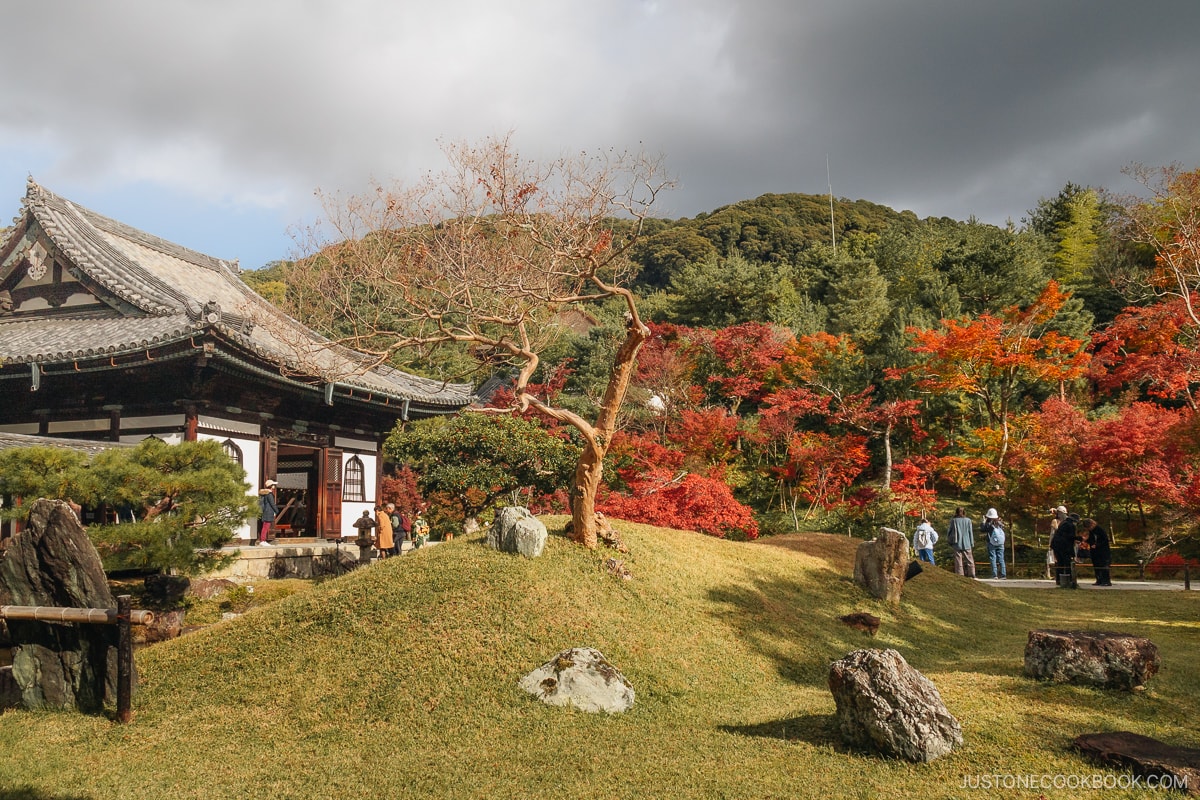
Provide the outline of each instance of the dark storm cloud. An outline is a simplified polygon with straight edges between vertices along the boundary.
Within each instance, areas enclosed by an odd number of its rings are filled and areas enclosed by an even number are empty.
[[[603,4],[546,0],[501,4],[475,0],[432,2],[241,0],[188,3],[115,0],[103,3],[25,3],[8,10],[0,41],[0,73],[6,76],[0,131],[5,166],[28,155],[42,180],[53,186],[153,184],[208,200],[309,214],[312,188],[360,187],[370,177],[410,176],[441,165],[437,140],[475,139],[512,130],[519,149],[540,156],[611,145],[661,151],[681,183],[661,211],[671,216],[690,215],[766,192],[825,192],[827,157],[835,195],[867,199],[927,215],[1014,220],[1069,181],[1121,188],[1120,168],[1131,162],[1200,164],[1196,83],[1200,2],[1018,2],[752,0],[737,4],[699,0],[620,0]]]
[[[1200,18],[1200,4],[1181,2],[1134,5],[1118,2],[1015,2],[988,4],[928,0],[902,3],[751,3],[737,16],[726,45],[744,94],[738,109],[744,146],[706,160],[720,170],[681,170],[743,197],[764,190],[821,192],[825,185],[825,155],[830,159],[835,193],[912,208],[923,215],[977,216],[1000,224],[1055,193],[1068,181],[1095,185],[1122,181],[1119,169],[1134,160],[1156,163],[1200,161],[1200,143],[1193,134],[1200,112],[1194,78],[1200,63],[1193,33]]]

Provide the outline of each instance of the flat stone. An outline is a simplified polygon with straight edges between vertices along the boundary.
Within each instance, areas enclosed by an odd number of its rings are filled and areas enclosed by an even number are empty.
[[[1183,790],[1192,795],[1200,795],[1200,749],[1172,746],[1147,736],[1122,731],[1080,735],[1073,742],[1073,747],[1083,754],[1101,763],[1145,777],[1153,776],[1169,779],[1171,787]],[[1156,788],[1168,788],[1160,779]]]
[[[848,626],[869,634],[875,637],[882,620],[878,617],[865,612],[856,612],[839,617],[839,620]]]
[[[1157,646],[1148,639],[1129,634],[1095,631],[1035,630],[1029,632],[1024,661],[1026,676],[1046,681],[1124,690],[1132,690],[1142,685],[1159,671],[1161,660]]]

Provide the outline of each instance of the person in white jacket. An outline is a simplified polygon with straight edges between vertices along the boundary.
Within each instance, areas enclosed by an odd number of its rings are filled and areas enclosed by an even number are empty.
[[[934,565],[933,548],[939,538],[937,533],[927,519],[923,518],[913,533],[912,548],[917,552],[919,560]]]

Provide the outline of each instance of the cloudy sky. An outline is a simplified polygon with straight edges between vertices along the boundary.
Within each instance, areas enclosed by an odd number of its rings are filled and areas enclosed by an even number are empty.
[[[254,268],[291,252],[290,228],[315,214],[314,189],[362,189],[370,178],[402,178],[443,166],[438,141],[472,141],[509,132],[522,155],[552,157],[582,149],[625,148],[662,154],[679,183],[658,208],[659,216],[685,217],[768,192],[827,192],[827,162],[834,194],[934,216],[1014,222],[1069,181],[1127,192],[1135,187],[1119,171],[1129,163],[1200,165],[1200,1],[1183,0],[432,0],[46,0],[7,5],[0,36],[0,205],[0,219],[17,214],[27,175],[81,205],[195,249]]]

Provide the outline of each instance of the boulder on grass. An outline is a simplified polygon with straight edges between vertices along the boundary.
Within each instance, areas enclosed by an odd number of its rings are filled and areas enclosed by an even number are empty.
[[[854,573],[854,581],[868,590],[871,595],[894,605],[899,603],[908,567],[908,542],[906,536],[901,532],[885,527],[875,539],[861,543],[856,550]]]
[[[875,636],[881,623],[881,619],[878,617],[865,612],[856,612],[839,617],[839,620],[848,626],[869,634],[871,636]]]
[[[236,582],[223,578],[212,578],[210,579],[199,579],[191,581],[187,591],[187,595],[194,598],[205,600],[221,597],[238,586]]]
[[[1073,742],[1074,749],[1102,764],[1143,777],[1156,776],[1157,788],[1177,788],[1193,795],[1200,795],[1200,749],[1172,746],[1152,738],[1130,732],[1109,732],[1080,735]]]
[[[913,762],[929,762],[948,754],[963,741],[960,725],[944,704],[935,686],[894,650],[863,649],[855,651],[831,664],[828,682],[836,703],[839,726],[843,739],[851,747]]]
[[[548,535],[545,525],[525,507],[506,507],[499,510],[492,525],[488,531],[486,539],[488,546],[501,552],[516,553],[532,558],[540,556],[544,549]]]
[[[171,611],[161,612],[156,612],[153,620],[150,624],[134,626],[131,631],[133,642],[137,644],[148,644],[165,641],[179,637],[183,631],[186,609],[176,609]]]
[[[1141,686],[1159,671],[1161,664],[1158,648],[1148,639],[1128,634],[1092,631],[1035,630],[1029,633],[1024,659],[1024,671],[1027,676],[1056,683],[1066,683],[1104,688],[1131,690]]]
[[[581,647],[564,651],[522,678],[519,683],[520,687],[549,705],[572,706],[583,711],[617,713],[624,712],[633,706],[635,695],[632,685],[597,649]]]
[[[74,510],[65,502],[39,499],[31,506],[26,528],[10,539],[0,564],[0,605],[113,609],[117,605],[110,591],[98,552],[90,541]],[[12,678],[20,693],[22,706],[29,709],[56,708],[101,712],[106,697],[115,698],[117,667],[117,629],[115,625],[8,620],[8,626],[13,648]]]

